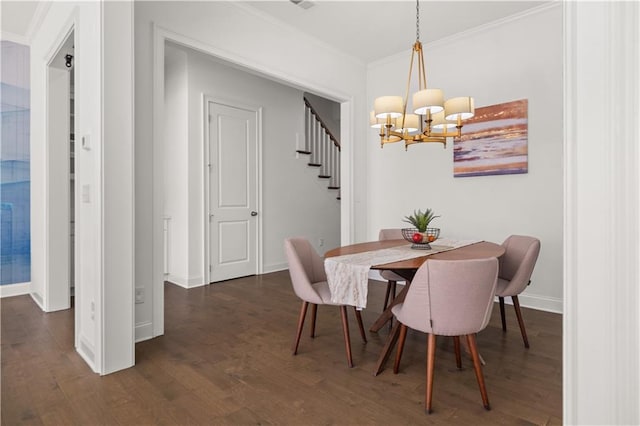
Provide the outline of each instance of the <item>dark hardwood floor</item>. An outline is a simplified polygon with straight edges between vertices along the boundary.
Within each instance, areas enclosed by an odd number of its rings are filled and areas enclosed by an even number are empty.
[[[368,333],[368,344],[361,343],[353,311],[349,309],[354,368],[347,367],[338,308],[319,306],[315,340],[310,338],[306,327],[297,356],[290,355],[300,303],[293,293],[287,270],[188,290],[169,284],[165,286],[165,336],[136,344],[136,366],[104,377],[93,374],[73,348],[73,310],[43,314],[28,295],[1,299],[1,420],[3,425],[33,424],[128,425],[161,424],[294,424],[369,424],[392,425],[427,424],[495,425],[560,424],[562,416],[562,315],[523,309],[531,349],[524,349],[512,306],[507,306],[508,333],[502,333],[497,304],[489,326],[477,336],[479,350],[486,362],[484,373],[492,411],[484,411],[470,358],[463,355],[463,370],[456,370],[452,339],[438,338],[432,415],[424,414],[426,335],[409,330],[399,374],[393,375],[391,358],[385,371],[375,378],[371,372],[389,331],[386,327],[377,334]],[[370,282],[369,308],[362,313],[366,328],[378,317],[384,296],[385,284]]]

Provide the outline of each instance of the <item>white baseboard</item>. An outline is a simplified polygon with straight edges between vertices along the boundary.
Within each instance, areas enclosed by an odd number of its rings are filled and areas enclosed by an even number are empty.
[[[29,282],[21,283],[0,285],[0,298],[17,296],[21,295],[25,295],[30,293],[31,285],[30,281]]]
[[[99,373],[99,371],[96,367],[95,362],[95,350],[94,346],[90,343],[81,335],[79,339],[79,344],[76,350],[94,372]]]
[[[165,280],[184,288],[192,288],[202,286],[205,284],[202,277],[189,278],[181,277],[169,274],[165,275]]]
[[[538,295],[519,294],[518,299],[521,307],[524,307],[549,312],[561,314],[563,313],[563,299],[549,297]],[[512,304],[511,297],[505,297],[505,304]],[[497,296],[495,301],[498,301]]]
[[[276,272],[289,269],[288,268],[288,264],[286,263],[280,263],[276,264],[268,265],[263,265],[263,269],[262,273],[264,274],[269,273]]]
[[[31,292],[30,295],[31,297],[34,301],[40,308],[41,310],[46,312],[45,306],[44,305],[44,301],[42,296],[36,292]]]
[[[144,322],[146,323],[136,324],[135,329],[135,343],[147,340],[153,338],[153,324],[150,322]]]
[[[563,301],[562,299],[536,295],[521,294],[517,296],[522,307],[543,311],[562,314],[563,312]],[[378,271],[369,271],[369,279],[375,281],[381,281],[381,285],[387,282],[379,275]],[[505,304],[512,304],[511,298],[507,297],[505,300]],[[497,296],[494,300],[498,301]]]

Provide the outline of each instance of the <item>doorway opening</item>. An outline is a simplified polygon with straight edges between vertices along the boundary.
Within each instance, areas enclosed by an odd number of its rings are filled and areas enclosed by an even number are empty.
[[[162,162],[162,180],[165,280],[187,288],[244,276],[281,270],[287,267],[282,250],[282,241],[292,235],[306,235],[319,252],[339,245],[341,240],[341,205],[338,188],[334,187],[319,167],[309,167],[310,159],[298,153],[307,138],[306,99],[312,98],[317,110],[336,123],[338,135],[340,124],[340,104],[313,95],[306,90],[251,72],[209,53],[164,39],[163,117],[161,134],[164,139]],[[270,120],[262,120],[262,114],[269,114]]]
[[[51,231],[51,237],[48,242],[49,262],[49,279],[46,290],[46,308],[48,312],[68,309],[73,306],[73,296],[75,292],[76,261],[75,244],[75,222],[76,198],[75,180],[76,172],[75,149],[75,74],[74,31],[72,28],[47,65],[47,112],[48,190],[48,208],[50,212],[49,226]]]

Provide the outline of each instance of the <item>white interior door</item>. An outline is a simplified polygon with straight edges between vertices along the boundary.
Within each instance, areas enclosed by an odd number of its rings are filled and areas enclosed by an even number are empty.
[[[250,275],[257,274],[258,232],[258,198],[257,194],[258,164],[258,111],[236,106],[209,101],[209,237],[210,283]]]

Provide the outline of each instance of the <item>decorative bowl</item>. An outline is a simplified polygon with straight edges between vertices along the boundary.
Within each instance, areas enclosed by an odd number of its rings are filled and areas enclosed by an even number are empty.
[[[417,249],[430,250],[431,248],[430,244],[438,239],[440,231],[440,228],[427,228],[426,232],[420,232],[415,228],[402,228],[402,234],[405,240],[412,243],[411,249]],[[418,237],[413,238],[417,234],[422,237],[419,241]]]

